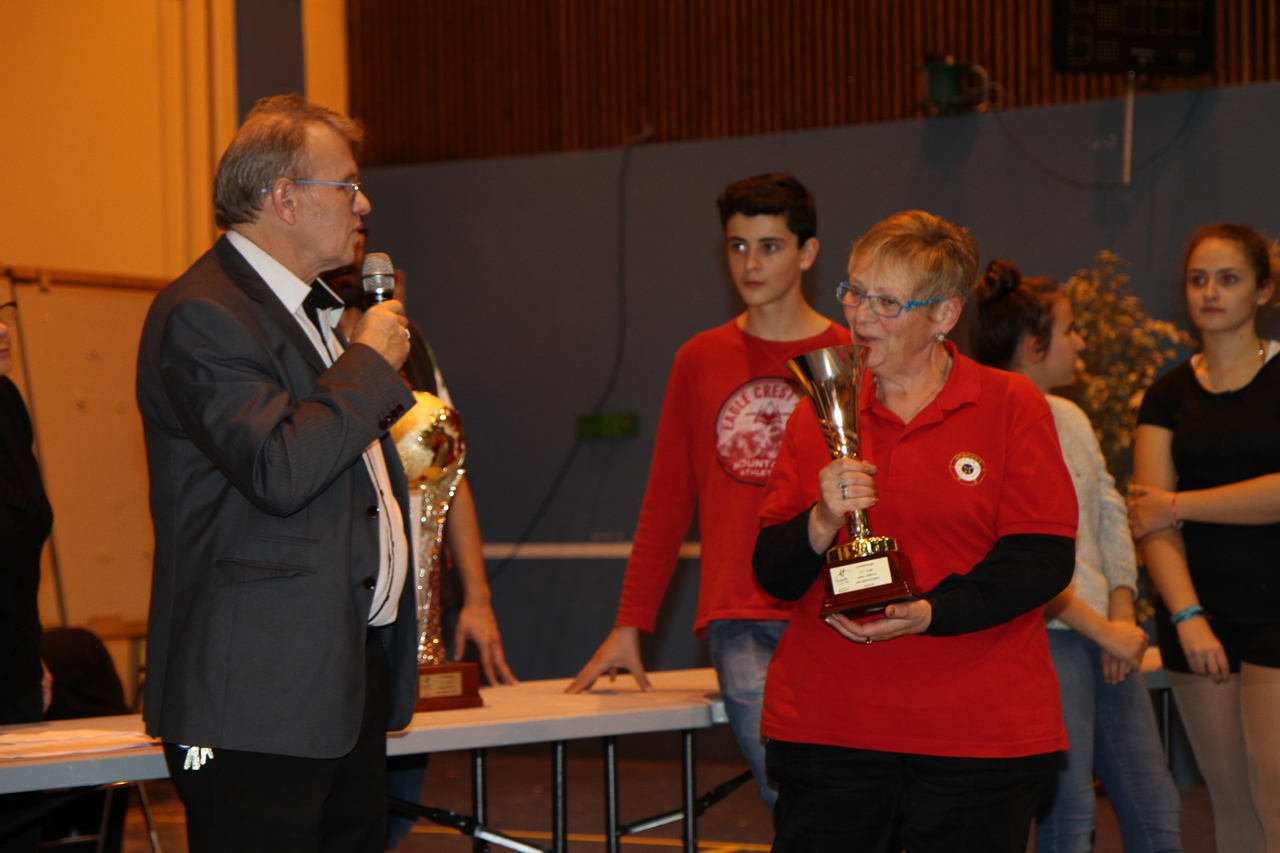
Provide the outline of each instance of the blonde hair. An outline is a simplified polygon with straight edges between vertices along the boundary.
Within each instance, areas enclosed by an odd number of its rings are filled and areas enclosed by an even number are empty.
[[[873,226],[854,244],[849,263],[850,270],[868,263],[872,266],[899,265],[909,272],[917,285],[912,297],[921,299],[944,298],[964,298],[976,278],[979,260],[978,246],[968,230],[924,211],[910,210],[892,215]]]

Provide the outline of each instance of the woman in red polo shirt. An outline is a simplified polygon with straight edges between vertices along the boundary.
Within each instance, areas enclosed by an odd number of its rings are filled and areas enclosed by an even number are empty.
[[[979,366],[944,339],[959,318],[963,297],[976,279],[978,252],[967,231],[922,211],[907,211],[877,224],[855,245],[839,295],[856,344],[866,346],[869,378],[862,390],[860,424],[862,460],[831,460],[811,405],[796,407],[767,488],[753,564],[765,591],[797,604],[768,670],[763,723],[770,775],[780,784],[774,851],[1022,851],[1037,804],[1052,790],[1058,755],[1068,746],[1042,616],[1043,606],[1070,583],[1073,571],[1077,505],[1048,404],[1027,378]],[[886,609],[885,618],[862,625],[842,615],[820,617],[822,556],[843,532],[845,515],[864,508],[875,534],[896,538],[925,597]]]

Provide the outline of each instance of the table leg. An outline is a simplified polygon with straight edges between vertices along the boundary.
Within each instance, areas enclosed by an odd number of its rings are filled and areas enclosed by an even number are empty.
[[[110,785],[105,790],[105,797],[100,822],[98,834],[96,838],[95,853],[104,853],[112,806],[113,797],[115,792],[115,785]]]
[[[487,825],[487,790],[486,767],[486,750],[482,748],[472,749],[473,779],[472,793],[473,807],[473,816],[476,822],[482,826]],[[473,843],[473,853],[489,853],[489,844],[480,838],[474,838]]]
[[[161,848],[152,813],[150,807],[149,798],[145,790],[143,782],[139,781],[133,784],[137,792],[144,821],[147,830],[152,853],[161,853]]]
[[[685,853],[697,853],[697,815],[695,809],[696,785],[696,769],[693,730],[683,730],[682,735],[682,785],[684,820],[683,843]]]
[[[1166,761],[1166,765],[1171,771],[1173,766],[1171,747],[1171,718],[1170,711],[1171,689],[1161,690],[1162,744]]]
[[[552,745],[552,844],[551,849],[552,853],[567,853],[567,781],[565,741],[554,741]]]
[[[619,853],[619,824],[616,737],[609,736],[604,739],[605,776],[606,853]]]

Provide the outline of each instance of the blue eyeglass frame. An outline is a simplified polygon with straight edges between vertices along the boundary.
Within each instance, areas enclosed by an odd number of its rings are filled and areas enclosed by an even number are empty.
[[[296,184],[340,187],[349,191],[353,198],[362,191],[362,182],[358,181],[352,182],[323,181],[319,180],[300,179],[289,179]],[[260,188],[260,193],[263,194],[270,192],[272,186],[268,185]]]
[[[869,301],[873,312],[879,316],[891,319],[918,308],[945,301],[946,297],[937,297],[925,300],[909,300],[900,304],[896,313],[890,314],[884,314],[874,308],[878,301],[882,307],[886,298],[891,298],[858,293],[852,289],[850,281],[843,281],[838,284],[836,294],[837,300],[843,305],[848,305],[844,301],[845,296],[852,293],[856,295],[857,300],[855,304],[846,306],[856,308],[864,301]]]

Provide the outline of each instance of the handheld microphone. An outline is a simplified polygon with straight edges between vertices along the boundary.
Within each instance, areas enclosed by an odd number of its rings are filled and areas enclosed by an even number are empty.
[[[365,256],[362,269],[362,281],[367,303],[371,305],[385,302],[394,298],[394,289],[395,277],[393,265],[388,255],[384,253],[370,253]]]

